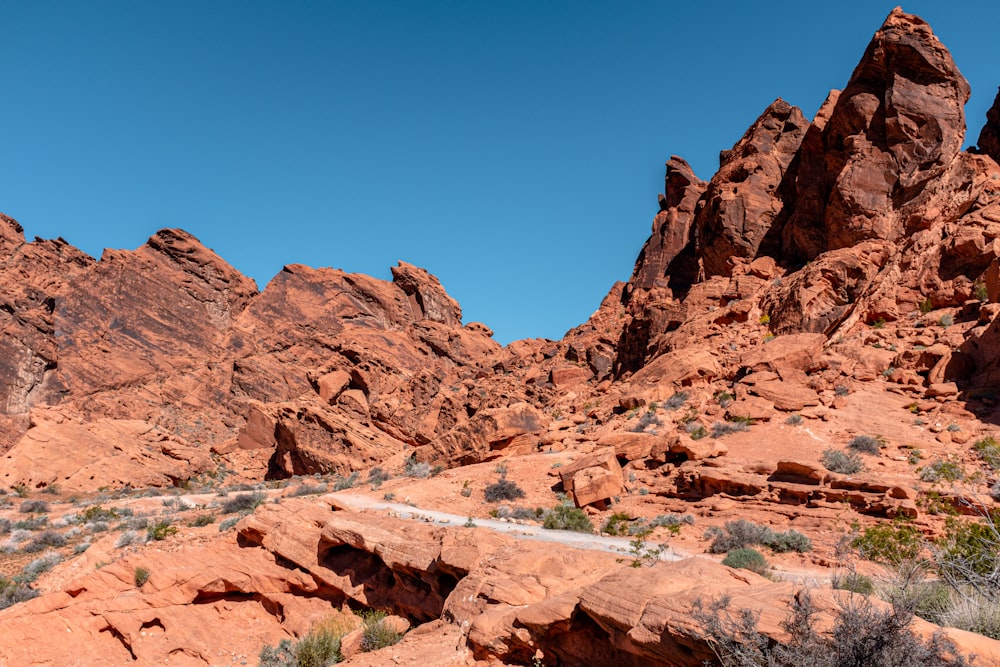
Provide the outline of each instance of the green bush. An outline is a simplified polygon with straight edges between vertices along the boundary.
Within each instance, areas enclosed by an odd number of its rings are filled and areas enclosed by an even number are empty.
[[[729,552],[723,560],[721,564],[737,569],[746,569],[762,575],[767,571],[768,563],[765,557],[758,551],[752,548],[740,548]]]
[[[361,647],[362,652],[368,652],[391,646],[399,642],[403,636],[385,623],[386,613],[378,610],[369,610],[361,613],[364,628],[362,636]]]
[[[353,471],[348,477],[338,476],[334,483],[334,491],[339,491],[349,489],[353,487],[357,481],[359,475],[357,471]]]
[[[943,481],[950,482],[959,481],[965,477],[965,473],[963,468],[957,460],[948,458],[950,459],[937,459],[919,470],[920,479],[925,482],[934,483]]]
[[[171,524],[170,520],[161,520],[147,527],[147,535],[150,540],[159,541],[165,540],[168,537],[177,533],[178,529]]]
[[[991,435],[978,441],[973,445],[973,449],[979,456],[990,468],[995,470],[1000,469],[1000,446]]]
[[[833,472],[844,474],[853,474],[862,470],[864,466],[860,456],[857,452],[851,451],[846,452],[837,450],[828,449],[822,452],[822,463],[824,467]]]
[[[850,546],[856,550],[861,557],[867,560],[888,565],[896,565],[916,559],[925,546],[922,534],[914,525],[902,520],[895,520],[890,523],[883,523],[867,527],[861,534],[854,537],[850,542]]]
[[[137,587],[141,588],[148,580],[151,574],[150,570],[141,566],[135,567],[134,576],[134,582]]]
[[[211,514],[200,514],[195,517],[190,523],[189,525],[193,527],[203,527],[209,525],[214,522],[215,517]]]
[[[293,644],[290,640],[283,640],[276,646],[264,646],[259,655],[259,667],[327,667],[341,661],[342,657],[340,651],[341,639],[352,628],[340,617],[331,617],[312,628],[309,633]]]
[[[90,523],[100,521],[108,522],[121,516],[118,511],[112,508],[108,509],[104,508],[99,505],[92,505],[78,515],[83,523]]]
[[[592,522],[583,510],[575,507],[568,502],[564,502],[554,508],[547,510],[543,518],[543,527],[547,529],[555,529],[586,533],[594,533],[594,528]]]
[[[831,584],[834,589],[841,590],[846,590],[855,593],[866,595],[870,595],[875,593],[875,585],[873,581],[870,577],[852,571],[845,574],[835,574],[831,580]]]
[[[601,532],[610,535],[616,536],[630,534],[631,517],[627,513],[616,512],[610,516],[601,528]]]

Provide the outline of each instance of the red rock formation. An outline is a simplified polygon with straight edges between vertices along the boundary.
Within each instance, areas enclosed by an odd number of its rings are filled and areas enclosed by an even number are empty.
[[[1000,164],[1000,92],[998,92],[993,104],[987,113],[987,121],[980,133],[978,140],[978,147],[980,151],[990,156]]]

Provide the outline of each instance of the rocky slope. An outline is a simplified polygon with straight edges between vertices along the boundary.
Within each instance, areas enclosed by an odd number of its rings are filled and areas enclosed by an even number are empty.
[[[3,333],[0,337],[0,482],[24,492],[205,485],[228,474],[248,482],[325,472],[343,478],[378,467],[396,477],[386,487],[420,505],[475,517],[515,509],[482,500],[483,489],[500,473],[528,490],[527,506],[553,506],[559,491],[601,524],[614,512],[647,520],[668,511],[689,514],[700,524],[674,540],[694,554],[707,548],[700,529],[740,517],[807,533],[816,546],[809,555],[775,556],[780,565],[815,572],[839,563],[838,544],[850,525],[906,516],[928,536],[941,532],[940,504],[968,514],[990,508],[996,474],[971,443],[997,433],[1000,336],[1000,96],[988,115],[976,149],[963,150],[968,83],[925,21],[894,9],[874,37],[843,91],[833,91],[813,120],[780,98],[765,109],[705,182],[679,156],[669,159],[660,207],[629,282],[614,286],[591,318],[558,341],[526,340],[499,347],[483,324],[462,324],[461,309],[429,272],[400,262],[390,283],[331,269],[288,266],[262,290],[185,232],[164,229],[137,251],[109,251],[97,262],[60,240],[26,242],[16,221],[0,218]],[[230,534],[179,539],[174,550],[107,551],[111,564],[98,572],[52,578],[49,594],[0,613],[22,642],[0,642],[0,659],[15,664],[68,664],[102,654],[145,664],[224,664],[285,636],[301,636],[311,620],[336,607],[385,607],[424,628],[402,644],[405,658],[455,640],[459,647],[439,664],[497,660],[522,664],[699,664],[713,655],[687,612],[697,597],[727,595],[762,614],[764,632],[781,641],[781,621],[799,590],[698,559],[634,570],[607,555],[533,546],[480,530],[430,528],[289,500],[259,509]],[[879,443],[857,473],[828,471],[822,456],[862,434]],[[68,623],[80,629],[75,640],[47,655],[36,644]],[[1000,661],[994,642],[954,631],[959,646]],[[922,472],[941,460],[967,471],[950,486]],[[138,562],[155,562],[155,578],[135,591],[129,576]],[[836,592],[817,597],[826,615],[836,608]],[[223,632],[198,636],[207,613]],[[237,641],[234,630],[249,623],[254,631]],[[449,472],[423,480],[434,466]]]

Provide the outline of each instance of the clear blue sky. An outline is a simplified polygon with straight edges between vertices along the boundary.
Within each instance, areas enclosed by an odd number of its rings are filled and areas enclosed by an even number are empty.
[[[627,280],[656,210],[665,161],[672,153],[688,158],[701,178],[712,176],[720,149],[728,148],[778,95],[813,115],[830,88],[844,86],[867,43],[895,3],[865,0],[832,3],[762,2],[411,1],[173,0],[168,2],[7,0],[0,5],[4,39],[0,71],[0,210],[20,220],[29,238],[61,236],[96,257],[104,247],[136,248],[160,227],[184,227],[263,287],[286,263],[332,266],[389,279],[388,267],[401,259],[429,268],[463,306],[466,321],[484,321],[502,342],[536,336],[556,338],[588,317],[615,280]],[[973,86],[967,143],[974,143],[1000,81],[1000,2],[910,2],[903,7],[928,19]]]

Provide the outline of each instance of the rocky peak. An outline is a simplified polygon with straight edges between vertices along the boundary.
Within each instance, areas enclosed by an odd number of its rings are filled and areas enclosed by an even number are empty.
[[[1000,91],[999,91],[991,107],[987,113],[987,121],[981,131],[978,141],[978,147],[979,151],[988,155],[1000,164]]]
[[[971,90],[944,46],[939,41],[925,21],[896,8],[874,36],[822,130],[821,140],[803,148],[797,175],[797,200],[810,202],[794,211],[786,238],[811,239],[820,243],[804,248],[795,243],[785,253],[810,260],[824,250],[849,247],[867,239],[898,240],[908,232],[899,211],[919,197],[930,180],[942,175],[961,150],[965,130],[964,107]]]
[[[696,224],[697,230],[696,251],[702,259],[705,275],[729,275],[733,267],[732,258],[754,258],[760,253],[774,255],[780,243],[780,229],[774,226],[784,207],[787,188],[782,187],[785,174],[798,149],[809,126],[800,109],[779,98],[770,105],[731,149],[721,154],[720,168],[711,181],[702,199],[703,205],[697,215]]]
[[[458,303],[446,293],[439,280],[424,269],[399,260],[397,267],[391,267],[393,283],[407,295],[411,302],[414,312],[418,317],[450,326],[461,326],[462,311]]]

